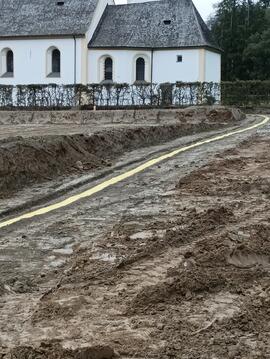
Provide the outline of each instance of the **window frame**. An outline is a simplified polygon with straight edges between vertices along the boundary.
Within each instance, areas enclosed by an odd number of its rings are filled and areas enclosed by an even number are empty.
[[[149,84],[151,81],[151,52],[147,51],[143,52],[136,52],[133,57],[132,64],[132,80],[134,85],[138,85]],[[144,79],[143,81],[139,80],[140,81],[137,80],[136,67],[137,61],[140,57],[141,58],[144,60]]]
[[[62,54],[61,50],[57,47],[56,46],[52,46],[48,48],[46,54],[46,77],[49,78],[59,78],[61,77],[62,63]],[[53,71],[55,70],[54,66],[56,65],[53,63],[54,59],[53,57],[56,52],[57,51],[59,55],[59,57],[58,61],[59,61],[57,70],[59,69],[60,71]]]
[[[137,58],[135,64],[135,82],[146,82],[145,77],[146,79],[146,62],[144,58],[140,56],[140,57]],[[142,60],[142,63],[140,64],[137,62],[140,61]],[[139,76],[142,74],[143,74],[143,76]],[[141,65],[141,69],[140,67]],[[141,70],[141,74],[140,72]],[[141,77],[143,78],[140,78]]]
[[[5,78],[13,78],[14,76],[14,51],[10,48],[5,48],[1,50],[0,57],[0,77]],[[11,55],[10,61],[12,62],[10,64],[9,62],[9,56]]]
[[[163,24],[167,26],[170,25],[171,25],[172,21],[171,19],[164,19],[163,22]]]
[[[52,50],[51,60],[52,62],[51,66],[52,70],[52,73],[61,73],[61,53],[59,49],[56,48]]]
[[[14,71],[14,54],[12,50],[8,50],[6,54],[6,72],[8,73],[12,73],[13,75]]]
[[[114,65],[113,64],[113,60],[110,56],[106,56],[104,59],[104,70],[103,81],[109,81],[113,82],[113,69]],[[110,64],[106,64],[109,60],[110,62]]]

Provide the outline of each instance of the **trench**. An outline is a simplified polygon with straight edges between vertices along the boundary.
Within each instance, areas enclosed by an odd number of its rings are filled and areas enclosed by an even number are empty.
[[[155,158],[152,159],[136,167],[110,179],[102,182],[91,188],[60,201],[38,209],[7,220],[0,223],[0,228],[8,227],[9,226],[20,221],[43,215],[63,208],[71,205],[85,198],[91,197],[107,188],[125,180],[155,165],[174,157],[179,154],[193,149],[197,147],[218,141],[246,132],[256,129],[265,125],[269,122],[270,118],[267,116],[261,116],[263,120],[247,127],[241,128],[240,129],[224,133],[217,136],[202,140],[186,146],[179,148]]]

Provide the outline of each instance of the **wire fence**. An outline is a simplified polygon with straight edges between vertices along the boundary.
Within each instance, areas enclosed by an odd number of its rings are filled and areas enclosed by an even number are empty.
[[[151,107],[180,107],[217,104],[243,106],[268,106],[270,103],[270,81],[241,81],[237,82],[205,83],[195,82],[197,83],[155,84],[139,84],[135,85],[121,84],[116,84],[102,85],[98,84],[80,85],[19,85],[15,86],[5,85],[0,85],[0,108],[5,109],[21,108],[34,109],[59,109],[63,108],[67,109],[76,107],[87,108],[91,109],[95,107],[104,109],[108,108]]]

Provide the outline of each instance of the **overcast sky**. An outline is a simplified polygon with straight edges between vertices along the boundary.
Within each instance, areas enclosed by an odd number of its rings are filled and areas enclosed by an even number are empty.
[[[202,17],[206,20],[208,19],[208,17],[213,10],[212,5],[218,1],[216,0],[193,0],[193,1],[200,13]],[[117,4],[126,3],[126,0],[115,0],[115,1]]]
[[[215,0],[193,0],[194,3],[201,15],[204,19],[205,20],[207,20],[209,16],[213,11],[213,4],[217,3],[219,1]]]

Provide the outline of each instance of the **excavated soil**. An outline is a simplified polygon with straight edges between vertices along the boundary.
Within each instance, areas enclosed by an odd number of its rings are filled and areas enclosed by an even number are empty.
[[[69,359],[111,359],[115,357],[115,354],[112,348],[104,346],[88,347],[80,349],[74,350],[63,349],[61,345],[56,340],[55,342],[45,343],[47,342],[42,343],[40,347],[36,350],[29,346],[23,346],[10,351],[8,354],[2,354],[2,357],[8,359],[45,359],[49,358],[54,359],[58,359],[62,358]]]
[[[155,215],[126,214],[104,235],[96,239],[95,246],[78,246],[68,261],[57,274],[57,284],[41,294],[22,311],[23,321],[19,326],[23,331],[24,341],[32,342],[32,345],[15,345],[16,341],[21,342],[20,336],[14,338],[12,351],[3,345],[0,359],[42,359],[83,358],[87,359],[120,357],[124,358],[189,359],[266,359],[270,357],[270,143],[269,136],[251,138],[237,147],[219,154],[205,165],[182,177],[169,192],[159,199],[163,208]],[[68,230],[63,222],[47,229],[53,236]],[[82,346],[83,349],[65,349],[70,346]],[[48,339],[40,343],[39,337]]]
[[[18,113],[15,120],[13,115],[7,113],[8,119],[18,125],[2,126],[2,133],[0,137],[0,198],[4,198],[30,184],[51,180],[61,176],[76,173],[85,173],[95,169],[110,166],[113,160],[125,152],[174,139],[180,136],[213,129],[239,122],[244,117],[238,110],[222,108],[204,108],[199,109],[193,108],[172,113],[169,110],[167,115],[170,121],[173,113],[174,118],[173,123],[166,123],[166,112],[162,113],[165,119],[161,121],[159,112],[155,113],[155,124],[148,125],[145,110],[146,119],[141,120],[141,124],[134,127],[100,128],[95,125],[87,127],[83,121],[84,125],[75,127],[67,123],[69,119],[74,119],[75,114],[69,116],[66,112],[63,121],[67,124],[61,124],[42,127],[37,125],[38,119],[34,120],[36,127],[32,124],[34,115],[22,114],[21,120],[24,124],[20,126],[20,117]],[[32,122],[26,124],[25,116],[31,116]],[[40,121],[44,125],[44,116],[42,112]],[[22,137],[13,135],[22,132]]]

